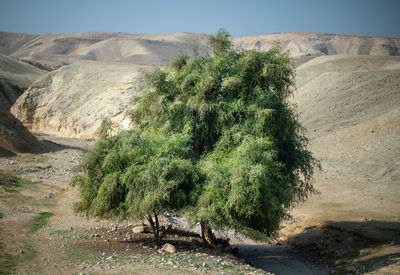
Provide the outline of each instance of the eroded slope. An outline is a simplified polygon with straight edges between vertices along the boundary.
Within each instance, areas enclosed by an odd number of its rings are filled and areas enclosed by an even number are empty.
[[[110,118],[113,123],[123,128],[129,125],[128,111],[131,97],[136,93],[138,82],[142,75],[140,71],[145,68],[134,65],[115,63],[109,63],[89,61],[82,61],[66,66],[45,75],[32,85],[17,101],[10,111],[32,132],[43,133],[64,137],[89,138],[94,138],[104,118]]]

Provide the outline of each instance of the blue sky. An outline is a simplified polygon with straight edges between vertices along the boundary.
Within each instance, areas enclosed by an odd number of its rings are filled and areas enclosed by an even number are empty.
[[[279,32],[308,32],[392,36],[400,36],[400,0],[283,0],[279,1],[259,0],[199,0],[195,1],[187,0],[144,0],[140,1],[132,0],[92,0],[0,0],[0,31],[5,31],[27,33],[70,33],[93,32],[158,33],[186,32],[215,33],[222,27],[228,30],[233,36],[255,35]]]

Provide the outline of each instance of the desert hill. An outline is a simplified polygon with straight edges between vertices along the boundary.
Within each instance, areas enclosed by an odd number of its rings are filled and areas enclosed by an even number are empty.
[[[269,49],[276,41],[280,41],[284,50],[290,50],[292,56],[296,57],[303,56],[338,55],[368,55],[391,56],[396,56],[400,55],[400,37],[383,37],[363,36],[351,35],[329,34],[307,33],[277,33],[271,34],[255,36],[233,37],[233,42],[237,47],[245,49],[254,49],[264,51]]]
[[[80,61],[46,74],[33,84],[17,101],[10,111],[32,132],[49,134],[57,136],[81,138],[94,138],[103,118],[109,118],[117,125],[123,128],[129,125],[128,111],[131,98],[136,92],[139,78],[143,75],[139,72],[147,67],[129,64],[109,63],[94,61]]]
[[[92,33],[70,34],[53,34],[39,35],[19,34],[0,32],[0,39],[3,43],[0,46],[0,53],[7,54],[18,58],[25,59],[56,61],[71,63],[81,60],[88,60],[124,62],[145,65],[161,65],[166,63],[179,53],[184,53],[191,54],[194,43],[205,44],[205,35],[200,34],[184,33],[160,35],[125,34],[119,33]]]
[[[398,199],[400,176],[400,142],[400,57],[354,56],[325,56],[314,59],[298,67],[296,80],[298,89],[293,100],[298,106],[303,124],[308,130],[308,135],[311,140],[310,149],[321,162],[323,170],[316,175],[316,184],[322,195],[313,198],[305,205],[300,208],[299,212],[308,213],[317,211],[316,215],[325,220],[337,220],[338,216],[343,220],[355,213],[371,219],[385,217],[392,220],[399,215]]]
[[[4,32],[0,32],[0,53],[10,55],[17,58],[24,59],[53,61],[71,63],[81,60],[91,60],[125,62],[144,65],[164,65],[179,53],[193,54],[193,49],[197,47],[200,52],[205,48],[207,35],[195,33],[149,34],[101,33],[55,34],[36,35]],[[268,50],[279,39],[284,50],[291,50],[292,55],[303,62],[317,56],[326,55],[373,55],[396,56],[400,54],[400,37],[378,37],[308,33],[279,33],[255,36],[232,37],[235,46],[244,49]]]

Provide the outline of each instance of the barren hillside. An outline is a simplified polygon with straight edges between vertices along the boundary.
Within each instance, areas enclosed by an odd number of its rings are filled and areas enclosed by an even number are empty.
[[[256,36],[234,37],[233,40],[236,46],[245,49],[255,49],[263,51],[268,50],[276,41],[280,41],[283,48],[291,51],[292,56],[296,57],[301,56],[339,55],[366,55],[389,56],[398,56],[400,53],[400,37],[383,37],[361,36],[351,35],[329,34],[307,33],[278,33],[272,34]]]
[[[123,128],[129,124],[127,111],[130,100],[136,91],[139,79],[141,75],[140,70],[147,68],[128,64],[87,61],[80,61],[46,74],[31,86],[16,102],[11,111],[31,132],[51,134],[57,136],[83,138],[94,138],[103,118],[110,118],[112,122]]]
[[[205,35],[188,33],[183,33],[160,35],[147,35],[133,34],[111,33],[97,33],[63,34],[29,35],[0,32],[0,40],[4,42],[0,46],[0,53],[4,53],[18,58],[38,60],[61,61],[68,63],[72,63],[81,60],[113,61],[118,62],[124,62],[145,65],[161,65],[166,63],[181,52],[191,54],[193,46],[196,43],[203,45]]]
[[[308,203],[298,209],[298,213],[314,213],[320,219],[325,220],[358,216],[371,219],[382,218],[392,220],[400,216],[399,206],[400,156],[400,57],[348,56],[328,56],[317,58],[297,68],[297,80],[298,90],[293,98],[302,114],[301,119],[308,132],[311,142],[310,149],[321,162],[323,170],[316,175],[316,186],[321,192],[320,196],[312,197]]]
[[[125,62],[144,65],[164,65],[180,52],[191,55],[196,47],[202,52],[207,40],[207,35],[195,33],[151,34],[98,33],[60,34],[32,35],[15,33],[0,32],[0,53],[7,54],[18,58],[38,60],[59,61],[70,63],[80,60],[92,60]],[[376,55],[395,56],[400,54],[400,37],[377,37],[342,35],[307,33],[280,33],[255,36],[237,37],[232,38],[236,47],[246,49],[268,50],[278,39],[281,43],[284,50],[290,50],[293,56],[303,62],[314,57],[324,55],[341,55],[345,54],[358,55]]]

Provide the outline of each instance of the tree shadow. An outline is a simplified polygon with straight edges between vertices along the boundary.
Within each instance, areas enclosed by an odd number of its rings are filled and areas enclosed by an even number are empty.
[[[351,221],[327,222],[319,227],[308,228],[303,232],[293,236],[288,239],[285,244],[302,252],[310,254],[321,263],[326,264],[340,272],[361,273],[374,271],[396,263],[400,263],[400,222],[367,220],[365,221]]]
[[[238,257],[244,260],[249,264],[255,267],[274,274],[287,275],[307,274],[314,275],[328,274],[325,267],[319,263],[315,263],[308,253],[298,253],[294,250],[281,245],[262,244],[238,244],[234,246],[238,248]]]
[[[214,247],[205,245],[203,243],[200,235],[191,231],[178,228],[168,228],[161,229],[159,242],[157,244],[151,230],[148,227],[143,233],[132,233],[131,228],[120,228],[113,230],[105,229],[101,229],[97,236],[86,239],[79,242],[79,246],[90,250],[103,251],[111,251],[123,253],[146,254],[159,253],[165,244],[169,244],[174,246],[177,253],[185,253],[189,254],[194,253],[204,253],[210,255],[214,255],[218,256],[223,255],[232,254],[231,247],[223,247],[222,245]]]
[[[7,149],[0,146],[0,157],[13,157],[17,155],[13,152],[8,150]]]
[[[56,152],[69,149],[76,150],[84,152],[88,150],[86,149],[78,146],[74,146],[58,143],[49,140],[43,139],[39,141],[43,144],[43,149],[42,149],[37,152],[34,153],[36,154],[40,154],[45,153]]]
[[[87,149],[78,146],[74,146],[58,143],[49,140],[41,139],[43,140],[39,140],[39,147],[30,150],[26,152],[35,155],[40,155],[45,153],[49,153],[56,152],[69,149],[76,150],[83,152],[87,151]],[[0,157],[5,157],[5,158],[18,156],[17,155],[17,153],[11,151],[0,146]]]

